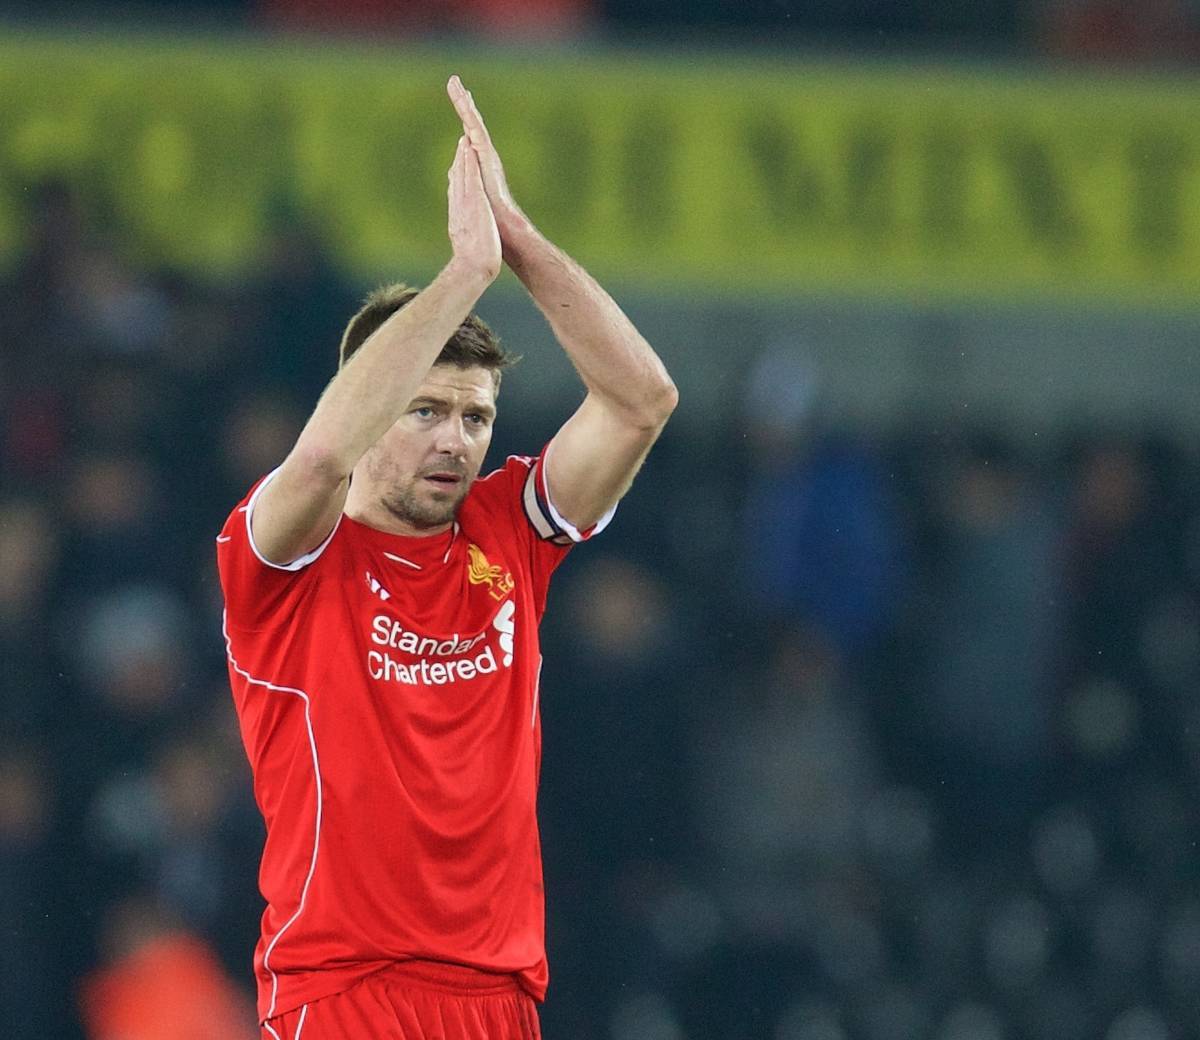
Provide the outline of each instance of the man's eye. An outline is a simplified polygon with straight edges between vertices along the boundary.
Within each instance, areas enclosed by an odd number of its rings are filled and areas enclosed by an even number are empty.
[[[414,409],[414,413],[419,417],[424,418],[429,418],[434,414],[433,409],[427,406],[422,406]]]
[[[477,413],[469,413],[466,417],[469,422],[476,425],[484,425],[485,421],[483,416]]]

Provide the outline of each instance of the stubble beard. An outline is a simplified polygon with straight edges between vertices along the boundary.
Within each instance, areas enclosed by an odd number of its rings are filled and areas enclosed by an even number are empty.
[[[418,477],[406,485],[392,488],[382,499],[383,506],[397,519],[419,530],[432,529],[445,526],[455,519],[467,491],[466,480],[453,496],[446,500],[421,499],[417,485],[422,478]]]
[[[392,516],[408,526],[421,531],[443,527],[454,521],[470,487],[469,475],[461,465],[448,462],[439,468],[460,474],[461,483],[452,490],[431,493],[432,489],[424,482],[425,470],[405,476],[387,456],[376,448],[367,458],[368,478],[381,490],[379,502]]]

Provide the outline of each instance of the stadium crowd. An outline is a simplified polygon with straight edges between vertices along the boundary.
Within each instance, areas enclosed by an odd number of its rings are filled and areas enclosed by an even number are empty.
[[[886,435],[833,426],[785,391],[797,360],[765,354],[746,374],[743,409],[720,435],[730,449],[696,473],[696,446],[671,428],[608,534],[564,564],[544,629],[542,813],[552,985],[542,1020],[546,1036],[615,1040],[1160,1040],[1200,1035],[1200,873],[1196,853],[1200,734],[1200,472],[1192,446],[1136,430],[1085,431],[1033,452],[1006,431],[906,424]],[[261,908],[254,880],[262,834],[226,684],[212,541],[227,511],[283,455],[329,374],[341,324],[357,297],[303,234],[282,224],[255,283],[214,288],[165,271],[140,272],[82,217],[69,190],[49,183],[31,192],[31,235],[0,296],[0,1015],[7,1040],[253,1037],[250,960]],[[540,444],[546,435],[503,409],[492,458]]]
[[[0,16],[34,24],[66,20],[71,23],[144,27],[148,17],[154,25],[191,29],[238,27],[267,32],[332,34],[362,38],[471,38],[509,43],[580,42],[694,44],[705,40],[756,46],[819,45],[881,55],[936,51],[988,57],[1186,67],[1200,59],[1200,7],[1195,0],[977,0],[969,5],[942,0],[803,2],[799,0],[124,0],[120,5],[93,0],[0,0]]]

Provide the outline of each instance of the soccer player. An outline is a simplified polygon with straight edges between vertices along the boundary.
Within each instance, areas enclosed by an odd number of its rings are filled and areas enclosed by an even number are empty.
[[[540,755],[538,627],[551,574],[571,547],[602,529],[676,405],[677,391],[659,359],[615,303],[577,264],[545,239],[512,200],[501,162],[471,96],[454,76],[447,88],[464,128],[449,173],[448,220],[452,259],[420,293],[396,287],[374,294],[346,328],[340,366],[286,459],[238,504],[217,539],[230,681],[267,831],[259,882],[267,902],[255,963],[264,1040],[501,1039],[539,1037],[536,1005],[547,989],[542,877],[535,805]],[[587,388],[586,398],[536,458],[514,457],[486,477],[478,477],[492,433],[501,371],[511,360],[472,310],[504,260],[514,270],[546,317]]]

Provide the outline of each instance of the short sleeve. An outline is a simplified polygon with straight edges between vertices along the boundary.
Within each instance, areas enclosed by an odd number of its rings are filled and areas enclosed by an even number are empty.
[[[592,538],[605,528],[615,512],[615,507],[595,525],[583,530],[577,529],[562,517],[549,495],[543,471],[544,452],[538,456],[509,456],[504,466],[478,481],[473,492],[474,507],[480,509],[488,523],[505,516],[515,537],[523,548],[539,597],[539,606],[543,603],[551,574],[573,546]]]
[[[218,568],[228,619],[239,627],[257,629],[269,625],[273,616],[288,609],[290,600],[308,583],[313,564],[322,557],[337,532],[340,522],[319,547],[284,566],[267,560],[255,545],[251,523],[255,505],[262,491],[279,470],[275,470],[260,480],[230,514],[216,539]]]
[[[591,527],[581,530],[575,527],[560,514],[553,502],[546,482],[544,461],[548,455],[551,446],[547,445],[542,454],[530,462],[522,491],[522,505],[526,517],[540,538],[561,544],[579,543],[587,540],[603,531],[616,513],[616,504]]]

